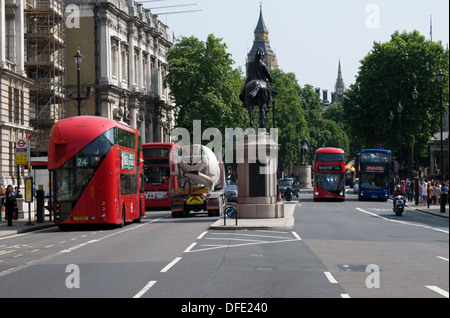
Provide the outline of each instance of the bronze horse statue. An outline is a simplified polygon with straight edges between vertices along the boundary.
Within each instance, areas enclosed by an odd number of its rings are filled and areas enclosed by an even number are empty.
[[[250,127],[254,128],[253,109],[257,106],[259,109],[259,128],[264,128],[264,120],[266,109],[270,107],[271,98],[271,94],[269,89],[268,82],[272,82],[273,80],[268,68],[263,60],[264,54],[263,48],[258,48],[255,55],[255,59],[247,64],[247,80],[241,92],[240,97],[241,101],[245,104],[242,106],[247,108],[250,120]]]
[[[264,118],[266,113],[266,109],[270,106],[270,97],[269,90],[268,86],[266,82],[261,80],[253,80],[246,84],[245,89],[245,102],[248,112],[250,120],[250,127],[253,128],[254,126],[254,122],[253,109],[257,106],[259,109],[259,128],[264,128]]]
[[[301,143],[301,147],[300,151],[301,155],[303,158],[303,164],[307,164],[308,156],[310,152],[309,151],[309,144],[307,140],[303,136]]]

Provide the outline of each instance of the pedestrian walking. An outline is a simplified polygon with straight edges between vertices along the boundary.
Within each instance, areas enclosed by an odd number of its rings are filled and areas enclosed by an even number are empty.
[[[446,202],[447,204],[448,198],[448,183],[447,182],[443,183],[443,188],[442,190],[444,195],[442,197],[443,202],[440,204],[443,204],[445,207]],[[446,212],[442,212],[440,213],[444,213]]]
[[[4,199],[5,201],[6,190],[3,185],[4,184],[0,184],[0,222],[2,219],[2,214],[5,210]]]
[[[8,221],[7,226],[12,226],[13,215],[14,211],[17,207],[16,198],[15,192],[13,190],[12,185],[8,185],[6,189],[5,199],[6,217]]]
[[[411,200],[411,183],[408,179],[406,182],[405,188],[406,198],[409,203]]]
[[[421,205],[425,206],[427,201],[427,185],[422,179],[420,186],[420,205]]]
[[[436,205],[439,205],[440,204],[441,188],[441,183],[438,181],[437,181],[434,188],[435,194]]]

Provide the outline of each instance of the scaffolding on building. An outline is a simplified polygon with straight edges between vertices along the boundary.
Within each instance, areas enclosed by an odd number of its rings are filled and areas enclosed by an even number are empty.
[[[34,129],[31,147],[32,156],[46,156],[48,149],[48,144],[50,132],[55,122],[64,118],[65,102],[65,41],[64,8],[63,0],[26,0],[25,17],[25,34],[26,50],[25,67],[27,76],[36,82],[30,91],[30,121]]]

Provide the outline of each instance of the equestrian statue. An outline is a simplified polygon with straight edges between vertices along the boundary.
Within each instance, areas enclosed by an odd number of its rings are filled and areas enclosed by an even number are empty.
[[[300,152],[303,159],[303,163],[301,164],[307,164],[309,152],[309,144],[306,138],[304,136],[301,141],[301,147]]]
[[[273,81],[267,65],[263,62],[264,54],[263,48],[258,48],[256,52],[254,61],[247,63],[247,80],[240,94],[240,100],[244,103],[243,107],[247,108],[250,120],[250,127],[254,128],[253,117],[253,107],[259,107],[259,128],[264,128],[264,118],[266,113],[266,109],[270,108],[271,98],[271,94],[268,83]]]

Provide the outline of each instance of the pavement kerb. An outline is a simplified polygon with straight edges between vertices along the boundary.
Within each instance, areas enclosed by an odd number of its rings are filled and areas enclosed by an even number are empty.
[[[284,218],[257,219],[237,219],[237,226],[234,218],[226,218],[226,225],[224,225],[224,218],[222,217],[208,227],[213,230],[241,230],[250,229],[254,230],[258,229],[269,230],[279,230],[284,231],[293,230],[294,226],[294,210],[298,202],[295,201],[291,202],[284,202]]]

